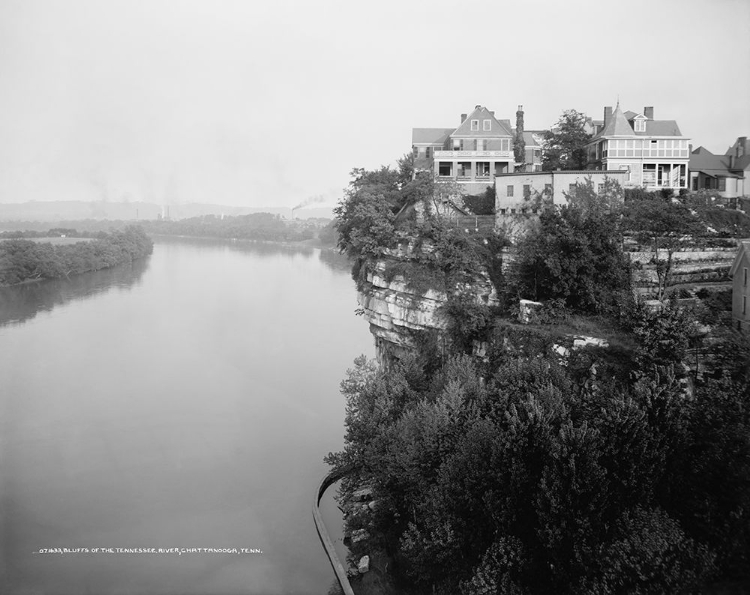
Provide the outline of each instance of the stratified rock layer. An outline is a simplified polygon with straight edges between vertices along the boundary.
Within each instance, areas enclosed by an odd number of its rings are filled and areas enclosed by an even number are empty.
[[[398,357],[415,347],[415,335],[421,331],[445,331],[446,322],[439,309],[447,302],[448,296],[445,292],[431,290],[421,293],[414,291],[402,276],[396,276],[390,281],[386,280],[385,273],[387,262],[383,260],[371,266],[366,278],[367,282],[358,294],[358,301],[375,339],[377,356],[382,365],[391,357]],[[486,274],[478,273],[475,282],[468,286],[460,287],[455,290],[469,291],[475,295],[478,303],[497,305],[497,295]],[[394,260],[399,260],[398,256],[394,255]]]

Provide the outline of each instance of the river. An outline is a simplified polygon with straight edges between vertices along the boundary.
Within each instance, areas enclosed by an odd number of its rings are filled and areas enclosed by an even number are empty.
[[[186,240],[158,240],[151,256],[142,262],[71,279],[0,289],[0,588],[1,593],[88,594],[224,594],[327,593],[335,578],[316,534],[311,514],[314,489],[327,470],[322,457],[343,445],[344,401],[337,388],[357,354],[375,355],[367,324],[355,315],[356,293],[346,260],[331,252],[277,245]],[[64,553],[39,553],[54,548],[77,550]],[[236,548],[237,554],[202,551]]]

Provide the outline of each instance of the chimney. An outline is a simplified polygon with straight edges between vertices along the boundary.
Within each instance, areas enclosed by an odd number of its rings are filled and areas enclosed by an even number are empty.
[[[494,111],[489,111],[490,115],[494,117],[495,113]]]
[[[604,108],[604,127],[606,128],[607,125],[611,119],[612,115],[613,108],[610,106],[608,106]]]
[[[516,114],[516,128],[518,136],[522,136],[524,131],[524,115],[523,106],[519,104]]]
[[[644,115],[647,119],[652,120],[654,119],[654,110],[653,106],[648,106],[644,107]]]
[[[478,109],[482,107],[482,106],[478,104],[478,105],[475,106],[475,109]]]
[[[741,156],[745,157],[746,153],[747,137],[739,137],[738,140],[739,145],[740,143],[741,151]]]
[[[461,123],[462,123],[466,120],[467,116],[467,114],[463,113],[465,114],[461,114]]]

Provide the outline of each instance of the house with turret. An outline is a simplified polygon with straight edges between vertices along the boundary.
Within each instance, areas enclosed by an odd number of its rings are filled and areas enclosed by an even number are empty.
[[[601,127],[587,145],[588,159],[588,169],[603,170],[619,170],[627,172],[625,186],[642,186],[648,190],[672,189],[676,192],[689,186],[688,170],[690,155],[689,138],[683,136],[675,120],[655,120],[654,107],[645,107],[643,112],[622,111],[619,104],[614,110],[610,107],[604,107],[604,119]]]
[[[438,181],[450,181],[459,184],[465,194],[481,194],[488,186],[493,187],[496,176],[514,172],[516,165],[514,153],[514,139],[520,122],[521,133],[528,142],[525,152],[531,166],[536,155],[541,165],[541,153],[532,135],[523,132],[523,112],[520,105],[517,114],[516,130],[511,125],[510,120],[497,118],[494,112],[478,104],[471,113],[462,114],[458,128],[414,128],[412,132],[412,148],[416,170],[431,171]]]

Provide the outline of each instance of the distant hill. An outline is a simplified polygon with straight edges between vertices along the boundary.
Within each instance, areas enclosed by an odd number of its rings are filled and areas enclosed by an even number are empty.
[[[277,214],[289,219],[293,216],[291,208],[285,207],[243,207],[198,203],[164,205],[142,202],[119,203],[76,201],[46,201],[9,204],[0,204],[0,221],[44,221],[55,222],[59,221],[92,219],[97,220],[154,220],[163,214],[174,220],[183,219],[205,215],[243,215],[262,212]],[[332,218],[332,207],[314,205],[294,211],[294,218]]]

